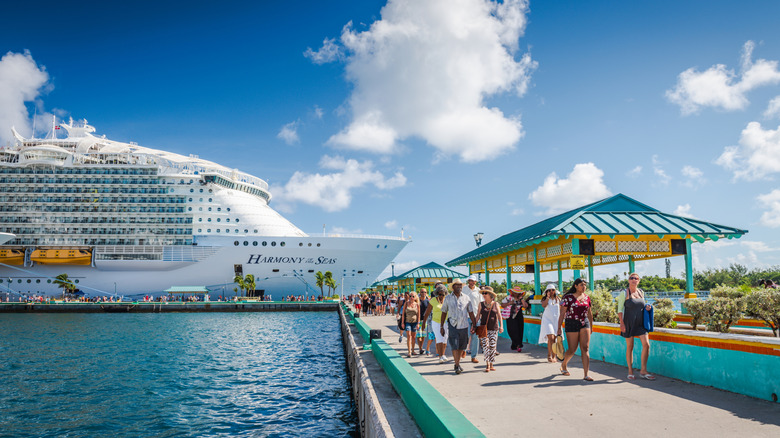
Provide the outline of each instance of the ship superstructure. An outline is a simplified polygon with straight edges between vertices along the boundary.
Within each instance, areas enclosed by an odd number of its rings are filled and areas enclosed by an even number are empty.
[[[53,293],[57,291],[50,279],[64,272],[87,288],[110,293],[118,286],[125,294],[158,292],[178,284],[200,284],[224,290],[235,274],[253,274],[257,279],[257,289],[267,294],[314,293],[314,272],[330,270],[336,278],[344,278],[343,289],[351,292],[371,283],[407,243],[407,239],[379,236],[307,235],[269,206],[272,197],[264,180],[192,155],[187,156],[97,137],[91,125],[70,121],[54,128],[48,139],[24,138],[14,129],[15,145],[0,149],[0,232],[12,233],[17,236],[0,247],[0,280],[33,293]],[[68,135],[58,139],[55,133],[60,126]]]

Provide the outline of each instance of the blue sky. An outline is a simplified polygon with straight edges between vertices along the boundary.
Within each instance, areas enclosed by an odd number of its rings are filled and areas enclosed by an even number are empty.
[[[780,264],[778,229],[780,221],[780,79],[779,2],[669,1],[532,2],[358,0],[334,2],[190,2],[185,6],[163,2],[110,3],[100,2],[16,4],[3,6],[8,19],[0,30],[0,145],[9,141],[11,124],[29,133],[34,113],[86,119],[109,138],[202,157],[267,179],[273,190],[273,206],[306,232],[334,231],[412,236],[413,242],[396,259],[396,271],[432,261],[443,263],[473,248],[473,234],[480,230],[488,241],[557,213],[620,192],[662,210],[750,230],[741,240],[693,245],[696,268],[721,267],[736,262],[752,267]],[[636,267],[649,274],[662,274],[663,262],[646,262]],[[596,277],[624,272],[622,265],[596,269]],[[679,277],[684,261],[673,258],[672,273]]]

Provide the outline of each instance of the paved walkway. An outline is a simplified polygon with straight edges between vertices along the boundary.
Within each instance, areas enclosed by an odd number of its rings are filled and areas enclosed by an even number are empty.
[[[581,362],[577,355],[570,363],[571,377],[559,375],[559,364],[552,364],[546,361],[546,348],[527,344],[521,353],[509,351],[509,339],[499,338],[499,353],[495,365],[497,372],[484,373],[483,357],[477,356],[481,363],[462,362],[464,373],[455,376],[449,348],[447,354],[451,361],[440,365],[437,359],[414,356],[407,361],[488,437],[503,437],[524,435],[539,436],[571,436],[634,437],[679,434],[688,437],[735,436],[754,437],[780,437],[780,404],[753,398],[660,376],[653,382],[643,380],[627,381],[625,367],[592,360],[590,373],[595,382],[583,382]],[[372,329],[381,329],[383,339],[405,357],[406,341],[399,343],[395,320],[392,316],[367,316],[362,318]]]

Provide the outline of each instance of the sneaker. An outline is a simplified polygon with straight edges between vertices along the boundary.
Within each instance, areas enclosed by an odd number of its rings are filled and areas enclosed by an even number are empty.
[[[446,362],[446,358],[445,360],[444,356],[439,356],[439,363],[442,364]]]
[[[399,336],[399,338],[398,342],[401,343],[403,342],[403,336]]]
[[[441,356],[443,361],[446,362],[449,360],[446,355],[443,355]]]
[[[459,374],[463,371],[462,370],[459,365],[455,365],[454,368],[455,374]]]
[[[426,352],[425,355],[426,358],[430,358],[431,356],[430,352]]]

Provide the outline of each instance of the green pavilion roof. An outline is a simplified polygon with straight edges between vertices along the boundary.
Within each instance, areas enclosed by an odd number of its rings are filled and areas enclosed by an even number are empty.
[[[166,290],[163,292],[172,293],[206,293],[210,291],[206,286],[174,286]]]
[[[381,286],[388,286],[392,284],[393,283],[389,280],[394,277],[389,277],[379,281],[378,281],[372,284],[370,287],[373,288]]]
[[[446,263],[447,266],[456,266],[557,238],[561,236],[584,235],[588,238],[595,235],[605,235],[611,238],[620,235],[630,235],[637,238],[642,235],[678,235],[681,239],[689,235],[699,243],[709,240],[715,241],[721,238],[738,238],[749,231],[695,219],[664,213],[622,194],[613,196],[555,216],[500,237]]]
[[[461,273],[434,262],[430,262],[430,263],[417,267],[395,277],[386,279],[392,283],[398,282],[400,280],[411,278],[464,278],[469,275]]]

